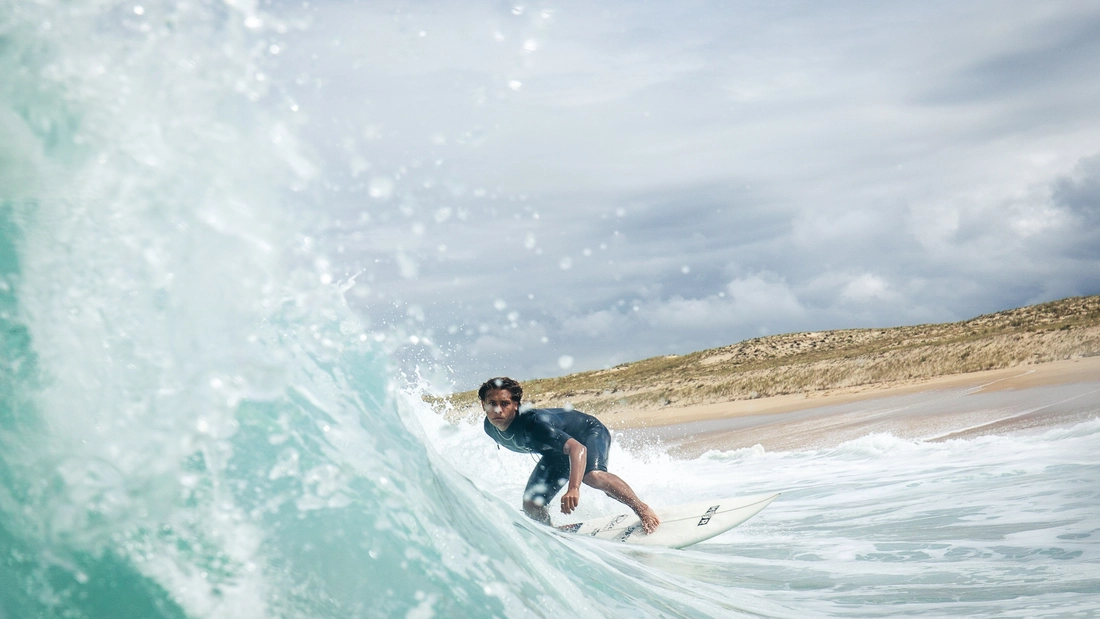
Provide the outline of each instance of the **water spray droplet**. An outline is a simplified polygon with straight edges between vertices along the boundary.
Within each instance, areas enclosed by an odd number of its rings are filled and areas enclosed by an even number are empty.
[[[372,198],[380,200],[387,200],[393,195],[395,186],[393,180],[385,177],[378,177],[371,180],[369,188],[369,194]]]

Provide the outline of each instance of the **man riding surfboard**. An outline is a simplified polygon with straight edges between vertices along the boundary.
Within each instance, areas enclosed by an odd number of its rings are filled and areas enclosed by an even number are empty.
[[[523,510],[530,518],[548,525],[552,524],[546,504],[566,485],[566,490],[561,499],[561,512],[570,514],[580,502],[581,483],[602,491],[631,508],[639,517],[646,533],[652,533],[661,522],[650,507],[639,499],[627,483],[606,470],[611,437],[606,427],[595,417],[577,411],[561,409],[537,409],[521,406],[522,388],[519,383],[507,376],[488,379],[479,389],[478,396],[486,416],[484,423],[485,432],[499,445],[518,453],[537,453],[542,456],[527,482],[523,498]]]

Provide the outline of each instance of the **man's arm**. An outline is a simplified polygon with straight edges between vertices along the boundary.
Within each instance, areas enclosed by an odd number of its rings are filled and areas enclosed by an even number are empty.
[[[561,511],[565,514],[571,513],[579,503],[580,489],[587,462],[585,446],[574,438],[569,438],[564,445],[564,453],[568,455],[570,464],[570,469],[567,489],[561,500]]]

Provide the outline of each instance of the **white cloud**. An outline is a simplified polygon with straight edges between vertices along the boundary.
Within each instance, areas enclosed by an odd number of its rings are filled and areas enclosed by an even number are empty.
[[[896,296],[889,290],[889,284],[881,277],[868,273],[864,273],[851,280],[842,290],[841,297],[852,301],[863,302],[879,299],[889,299]]]
[[[725,327],[736,322],[737,318],[730,312],[730,304],[722,301],[716,297],[710,297],[699,299],[685,299],[678,296],[667,300],[650,303],[641,308],[643,319],[653,328],[666,330],[670,329],[683,330],[709,329]]]
[[[907,220],[908,228],[927,250],[935,250],[953,241],[960,225],[960,215],[959,210],[951,205],[927,205],[922,207],[909,207]]]
[[[793,292],[781,278],[769,273],[760,273],[731,281],[723,293],[694,298],[675,296],[665,299],[659,298],[641,302],[637,312],[602,310],[570,318],[563,323],[563,333],[594,337],[621,334],[626,337],[643,329],[673,333],[688,332],[710,332],[725,333],[739,329],[756,329],[762,325],[772,325],[803,317],[805,310]]]
[[[783,279],[776,274],[765,272],[733,280],[726,286],[732,305],[732,310],[740,315],[756,317],[768,317],[788,319],[799,317],[805,310],[795,294]]]
[[[1065,213],[1058,209],[1046,204],[1028,204],[1022,206],[1014,213],[1009,222],[1010,227],[1021,237],[1028,238],[1062,228],[1069,223]]]
[[[562,322],[561,330],[564,335],[579,335],[591,337],[595,337],[611,333],[623,332],[628,328],[629,318],[624,314],[609,310],[601,310],[577,316],[569,316]]]

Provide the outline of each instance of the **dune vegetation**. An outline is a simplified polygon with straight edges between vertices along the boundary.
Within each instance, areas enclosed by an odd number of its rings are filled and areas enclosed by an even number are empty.
[[[540,406],[569,405],[600,416],[611,413],[724,402],[792,394],[810,394],[868,386],[893,386],[943,376],[1100,355],[1100,296],[1073,298],[989,314],[961,322],[874,329],[856,329],[785,334],[763,337],[684,355],[668,355],[560,377],[523,381],[525,401]],[[433,401],[438,410],[461,416],[476,404],[476,392],[466,391]]]

